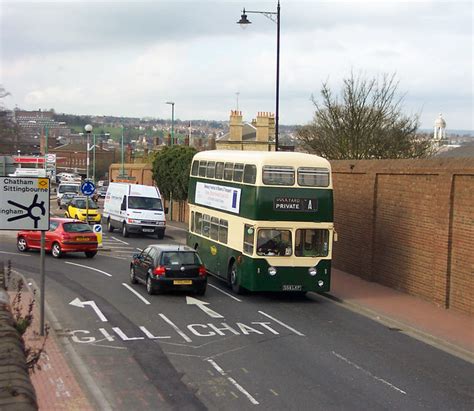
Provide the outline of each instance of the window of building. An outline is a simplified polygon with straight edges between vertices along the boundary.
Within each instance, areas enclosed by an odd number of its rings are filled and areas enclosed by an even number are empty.
[[[293,186],[295,182],[295,173],[293,167],[289,166],[263,166],[263,183],[267,185],[280,185]]]

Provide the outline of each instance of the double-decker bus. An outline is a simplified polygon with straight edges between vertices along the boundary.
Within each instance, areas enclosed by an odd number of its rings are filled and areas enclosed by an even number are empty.
[[[330,288],[332,245],[334,235],[333,216],[333,194],[330,164],[325,158],[304,153],[220,150],[197,152],[192,161],[189,185],[189,231],[187,243],[198,251],[209,273],[227,280],[235,293],[242,293],[244,289],[252,291],[328,292]]]

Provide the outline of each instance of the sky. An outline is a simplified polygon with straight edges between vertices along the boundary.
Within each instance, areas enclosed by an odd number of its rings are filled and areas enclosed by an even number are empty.
[[[275,112],[277,24],[261,13],[247,13],[250,24],[244,31],[237,23],[244,7],[249,11],[276,12],[277,1],[227,0],[161,1],[38,1],[0,0],[0,84],[12,94],[2,99],[5,107],[32,110],[53,108],[57,113],[163,118],[171,118],[171,107],[166,101],[175,102],[175,119],[229,120],[230,110],[241,109],[245,121],[251,121],[260,111]],[[314,113],[313,97],[318,101],[322,84],[327,81],[335,95],[339,94],[343,80],[353,73],[365,79],[381,78],[385,74],[395,74],[398,83],[398,96],[403,96],[403,112],[408,115],[420,114],[421,128],[430,129],[441,112],[449,129],[474,130],[473,89],[473,2],[453,0],[304,1],[280,0],[280,125],[310,124]]]

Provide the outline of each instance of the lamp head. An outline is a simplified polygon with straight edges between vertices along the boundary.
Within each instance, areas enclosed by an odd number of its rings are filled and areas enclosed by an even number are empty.
[[[92,125],[88,124],[84,127],[84,128],[87,133],[91,133],[93,128]]]
[[[245,12],[245,8],[244,7],[241,17],[241,19],[236,23],[239,24],[242,28],[246,28],[247,25],[252,23],[249,21]]]

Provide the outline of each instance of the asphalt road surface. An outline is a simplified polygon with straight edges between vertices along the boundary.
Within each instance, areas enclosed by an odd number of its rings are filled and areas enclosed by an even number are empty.
[[[58,333],[67,337],[84,370],[81,377],[99,396],[98,407],[123,410],[184,409],[237,410],[256,409],[341,410],[394,409],[472,410],[474,403],[472,384],[474,373],[473,365],[342,307],[323,297],[310,293],[305,297],[264,293],[237,296],[224,283],[211,277],[206,295],[202,298],[179,292],[150,297],[142,284],[131,285],[129,279],[130,256],[153,242],[184,242],[186,232],[169,226],[164,240],[134,236],[123,239],[119,233],[104,233],[104,245],[111,251],[101,251],[94,259],[86,259],[83,254],[68,255],[58,260],[46,255],[46,302],[55,319],[53,325]],[[39,252],[18,253],[14,238],[11,234],[1,240],[0,257],[11,259],[13,268],[35,284],[39,284]]]

